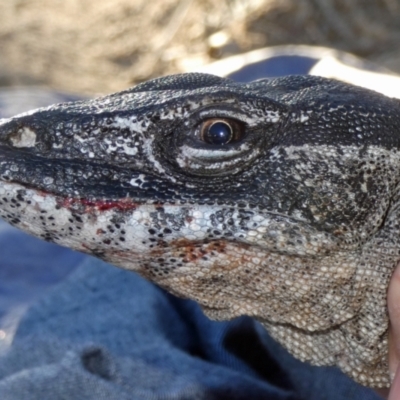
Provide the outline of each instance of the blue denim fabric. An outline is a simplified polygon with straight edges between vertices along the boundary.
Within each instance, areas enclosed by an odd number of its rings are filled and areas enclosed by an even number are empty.
[[[275,399],[279,400],[300,399],[314,400],[329,399],[379,399],[372,391],[356,384],[335,368],[317,368],[297,361],[269,337],[265,330],[250,318],[244,317],[228,322],[214,322],[205,317],[196,303],[176,298],[131,272],[122,270],[86,256],[76,271],[32,306],[21,321],[9,351],[0,358],[0,398],[4,400],[69,399],[95,400],[148,399]]]

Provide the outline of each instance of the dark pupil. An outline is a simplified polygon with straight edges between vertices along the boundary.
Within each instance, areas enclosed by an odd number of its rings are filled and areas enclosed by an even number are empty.
[[[217,122],[213,124],[208,128],[207,136],[208,142],[212,144],[221,145],[229,143],[232,138],[232,130],[230,126],[226,123],[222,122]]]

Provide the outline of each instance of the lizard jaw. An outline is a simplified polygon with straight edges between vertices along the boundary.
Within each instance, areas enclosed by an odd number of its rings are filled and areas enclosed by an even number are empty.
[[[328,261],[320,264],[321,258],[330,259],[330,254],[337,254],[340,248],[336,240],[325,233],[317,232],[297,221],[277,215],[252,211],[253,217],[249,219],[249,211],[226,209],[222,206],[162,204],[147,204],[125,199],[119,201],[66,198],[13,183],[0,182],[0,216],[14,225],[34,235],[70,248],[97,256],[113,264],[138,272],[181,296],[194,298],[209,309],[208,313],[218,319],[229,318],[244,314],[254,314],[254,303],[259,301],[259,297],[270,300],[260,303],[261,310],[256,312],[257,316],[277,322],[287,322],[287,316],[272,315],[264,305],[288,295],[285,286],[275,284],[273,269],[297,259],[299,264],[297,273],[301,274],[310,257],[322,275],[326,274]],[[239,289],[245,281],[250,285],[263,286],[262,282],[255,283],[248,280],[260,267],[269,277],[265,280],[270,282],[266,288],[256,290],[257,295],[246,305],[231,307],[222,302],[210,303],[202,294],[202,285],[209,281],[226,279],[238,269],[244,275],[238,283]],[[330,318],[313,322],[294,319],[290,321],[301,329],[320,330],[332,323]],[[334,278],[350,282],[357,264],[353,261]],[[352,317],[343,305],[341,312],[335,314],[336,324]],[[286,235],[290,229],[304,239],[302,243],[293,243]],[[298,278],[294,272],[289,280],[296,286]],[[186,284],[176,285],[175,276],[179,276]],[[300,284],[300,293],[306,285]],[[310,286],[305,292],[315,289]]]

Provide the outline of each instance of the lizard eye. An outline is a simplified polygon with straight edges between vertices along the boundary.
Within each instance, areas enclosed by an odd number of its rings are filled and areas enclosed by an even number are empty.
[[[194,113],[189,120],[188,124],[184,124],[177,130],[175,135],[170,135],[172,148],[175,152],[172,162],[186,173],[198,176],[222,176],[232,174],[239,171],[259,156],[260,152],[259,143],[264,140],[266,135],[258,135],[257,126],[249,116],[240,110],[215,106],[211,109],[202,109]],[[169,154],[165,154],[167,158],[171,158]]]
[[[209,144],[218,145],[225,145],[233,141],[240,140],[244,135],[244,130],[242,125],[237,121],[229,119],[213,118],[205,121],[201,124],[200,129],[200,136],[201,140]]]

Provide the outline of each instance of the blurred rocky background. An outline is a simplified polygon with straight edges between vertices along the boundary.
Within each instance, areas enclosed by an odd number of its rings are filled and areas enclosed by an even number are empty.
[[[117,91],[156,76],[186,71],[228,56],[267,46],[290,44],[307,44],[331,47],[349,52],[372,61],[394,72],[400,73],[400,0],[164,0],[0,0],[0,86],[31,85],[43,85],[76,93],[92,95]]]

